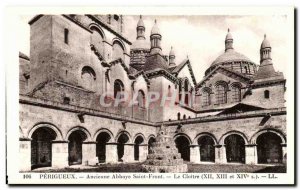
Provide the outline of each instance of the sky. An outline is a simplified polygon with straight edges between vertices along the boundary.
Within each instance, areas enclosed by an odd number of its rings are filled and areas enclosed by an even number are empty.
[[[197,82],[203,78],[205,71],[217,57],[223,53],[225,49],[224,41],[229,27],[234,40],[233,46],[236,51],[243,54],[259,66],[259,51],[265,33],[272,47],[272,58],[275,70],[282,72],[286,77],[288,64],[294,63],[287,63],[287,52],[290,48],[287,42],[289,33],[287,19],[285,15],[262,16],[205,16],[201,15],[193,16],[152,16],[142,15],[146,29],[145,35],[147,40],[150,40],[150,32],[156,18],[162,37],[162,53],[168,55],[172,45],[176,55],[176,64],[178,64],[188,56],[192,65]],[[19,25],[24,37],[19,40],[19,50],[28,55],[30,50],[29,44],[30,30],[28,22],[34,15],[21,15]],[[136,38],[136,26],[139,19],[139,15],[123,15],[125,29],[124,34],[132,43]]]

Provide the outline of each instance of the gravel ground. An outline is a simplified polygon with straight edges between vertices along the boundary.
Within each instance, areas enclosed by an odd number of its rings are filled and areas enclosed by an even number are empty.
[[[286,166],[282,165],[270,166],[272,165],[256,165],[234,164],[228,164],[224,165],[212,164],[194,164],[188,163],[188,172],[193,173],[286,173]],[[142,172],[142,168],[140,163],[133,163],[131,164],[105,164],[93,167],[77,166],[73,166],[66,168],[62,169],[42,168],[36,169],[31,172],[106,172],[120,173],[123,172]]]

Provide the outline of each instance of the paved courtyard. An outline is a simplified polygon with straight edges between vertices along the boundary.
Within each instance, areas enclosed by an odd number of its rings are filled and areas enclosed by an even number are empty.
[[[188,163],[188,172],[193,173],[286,173],[286,165],[256,165],[234,164],[219,165],[217,164],[194,164]],[[142,172],[141,163],[132,163],[130,164],[104,164],[97,166],[82,166],[76,165],[68,167],[63,169],[43,168],[36,169],[31,172]]]

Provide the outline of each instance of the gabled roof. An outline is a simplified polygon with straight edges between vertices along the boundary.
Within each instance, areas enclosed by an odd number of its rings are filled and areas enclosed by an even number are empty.
[[[172,67],[168,69],[172,72],[171,73],[176,75],[177,76],[182,69],[183,69],[185,65],[187,65],[192,78],[193,82],[195,86],[197,85],[195,77],[193,71],[192,67],[190,63],[189,59],[186,59],[182,61],[179,65],[174,68]]]
[[[216,115],[228,114],[237,113],[249,112],[250,111],[263,110],[264,108],[257,106],[252,105],[243,103],[239,102],[241,103],[237,103],[230,107],[225,109]]]
[[[247,82],[251,80],[251,78],[250,77],[243,75],[242,74],[226,68],[221,66],[218,66],[214,69],[208,74],[204,77],[202,81],[200,81],[197,85],[197,87],[201,87],[203,83],[210,79],[214,73],[219,72],[220,74],[223,70],[226,74],[227,72],[229,77],[229,75],[232,76],[236,76],[236,77],[241,79],[242,80],[241,82],[249,83]]]
[[[130,74],[129,77],[131,79],[135,79],[139,77],[141,74],[143,76],[147,84],[148,87],[150,84],[150,82],[147,76],[144,71],[139,71],[133,74]]]
[[[111,67],[117,64],[120,64],[124,69],[128,76],[129,76],[130,72],[129,73],[129,69],[124,62],[122,58],[118,58],[114,60],[109,63],[109,67]]]
[[[30,58],[28,56],[21,52],[19,52],[19,58],[22,58],[27,60],[30,61]]]
[[[154,54],[152,55],[146,56],[146,61],[144,67],[143,71],[144,70],[146,72],[152,70],[159,69],[157,68],[162,69],[168,70],[168,64],[164,57],[161,55],[157,53],[158,54]]]
[[[151,78],[160,77],[158,76],[163,76],[168,79],[174,83],[178,83],[178,78],[177,78],[173,75],[167,70],[159,68],[145,72],[146,76],[150,79]]]

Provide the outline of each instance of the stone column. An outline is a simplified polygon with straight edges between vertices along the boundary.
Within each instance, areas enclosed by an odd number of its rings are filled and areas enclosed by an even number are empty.
[[[226,154],[226,149],[225,145],[215,145],[215,163],[218,164],[223,164],[227,163]]]
[[[146,160],[147,158],[148,149],[148,145],[146,144],[142,144],[140,145],[139,146],[139,161],[142,162]]]
[[[96,165],[98,162],[98,157],[96,155],[96,142],[92,141],[88,141],[90,142],[83,142],[82,147],[82,165]]]
[[[287,158],[287,144],[283,143],[281,144],[282,148],[282,163],[286,164]]]
[[[123,162],[126,163],[134,162],[134,144],[131,144],[127,143],[129,144],[124,144],[124,151]]]
[[[52,140],[52,167],[58,168],[62,168],[68,166],[68,141],[58,141],[54,140],[53,142]]]
[[[29,138],[19,138],[19,170],[22,171],[30,171],[31,169],[31,139]]]
[[[117,147],[117,143],[107,143],[106,146],[106,154],[105,152],[106,158],[106,163],[117,163],[118,161]]]
[[[196,163],[200,163],[200,149],[199,151],[200,146],[198,145],[191,145],[190,148],[190,162]]]
[[[245,145],[245,164],[257,164],[258,159],[257,154],[257,145],[255,144],[249,144]]]

